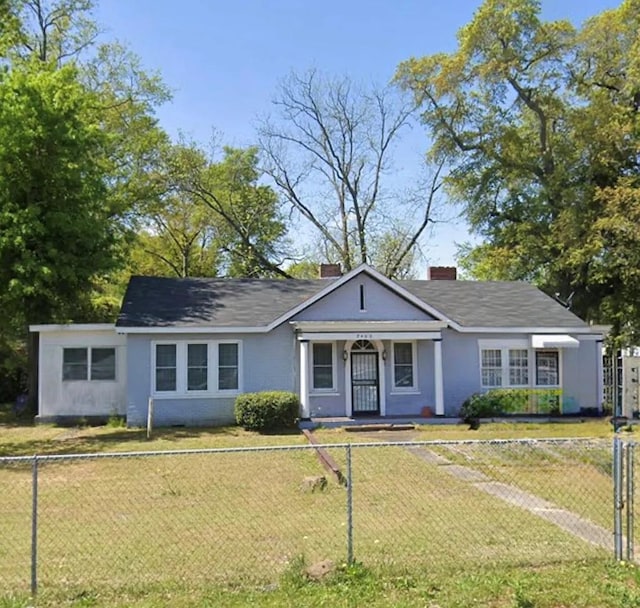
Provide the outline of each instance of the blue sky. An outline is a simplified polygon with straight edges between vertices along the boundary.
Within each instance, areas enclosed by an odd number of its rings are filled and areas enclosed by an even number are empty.
[[[303,71],[312,67],[336,75],[348,75],[358,80],[385,83],[392,77],[398,64],[409,57],[451,51],[456,47],[456,32],[471,20],[480,0],[363,0],[230,0],[98,0],[97,19],[110,37],[121,40],[140,56],[146,69],[158,70],[174,93],[173,101],[160,109],[158,115],[162,126],[175,136],[181,131],[203,142],[209,139],[214,129],[220,132],[224,143],[241,146],[254,143],[256,118],[267,113],[279,81],[292,70]],[[621,3],[613,0],[542,0],[543,16],[548,19],[568,18],[577,26],[591,16]],[[466,228],[460,220],[436,228],[426,252],[428,264],[454,264],[455,242],[467,240]],[[414,129],[398,154],[409,157],[421,154],[428,146],[426,134]]]

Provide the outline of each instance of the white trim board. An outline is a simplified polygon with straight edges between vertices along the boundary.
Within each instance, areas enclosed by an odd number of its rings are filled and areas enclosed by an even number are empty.
[[[117,327],[113,324],[103,323],[95,323],[91,324],[51,324],[29,325],[29,331],[33,333],[37,332],[42,333],[65,332],[80,332],[84,331],[88,332],[105,331],[113,331]]]

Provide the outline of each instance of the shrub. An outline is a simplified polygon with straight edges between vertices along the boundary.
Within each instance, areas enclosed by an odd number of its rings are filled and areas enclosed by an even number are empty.
[[[499,390],[493,390],[486,393],[475,393],[465,400],[460,411],[460,416],[466,423],[473,419],[484,418],[489,418],[506,414],[512,414],[526,411],[530,393],[526,390],[510,389],[503,389]]]
[[[299,397],[293,393],[281,391],[269,391],[257,393],[246,393],[237,397],[235,403],[235,412],[236,422],[246,430],[259,431],[267,431],[293,427],[298,417],[300,406]]]
[[[481,418],[489,418],[500,414],[499,405],[498,400],[491,397],[489,393],[475,393],[466,399],[463,403],[459,413],[460,417],[464,422],[469,423],[473,420]]]
[[[460,411],[460,417],[466,422],[473,419],[484,418],[513,414],[560,414],[561,389],[497,389],[482,393],[477,393],[472,395],[464,401]]]

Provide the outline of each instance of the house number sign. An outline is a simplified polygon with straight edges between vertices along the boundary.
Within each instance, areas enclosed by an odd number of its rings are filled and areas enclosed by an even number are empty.
[[[373,334],[371,333],[357,333],[356,335],[356,339],[359,340],[370,340],[373,338]]]

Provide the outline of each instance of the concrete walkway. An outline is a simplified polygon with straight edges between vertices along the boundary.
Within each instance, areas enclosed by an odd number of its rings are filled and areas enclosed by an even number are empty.
[[[480,471],[470,467],[456,464],[444,457],[424,447],[418,446],[406,447],[409,452],[428,463],[440,467],[442,471],[459,480],[470,484],[477,489],[514,506],[524,509],[537,516],[557,526],[563,530],[582,540],[601,547],[609,551],[613,551],[614,544],[613,531],[604,528],[576,514],[513,485],[495,481]]]

